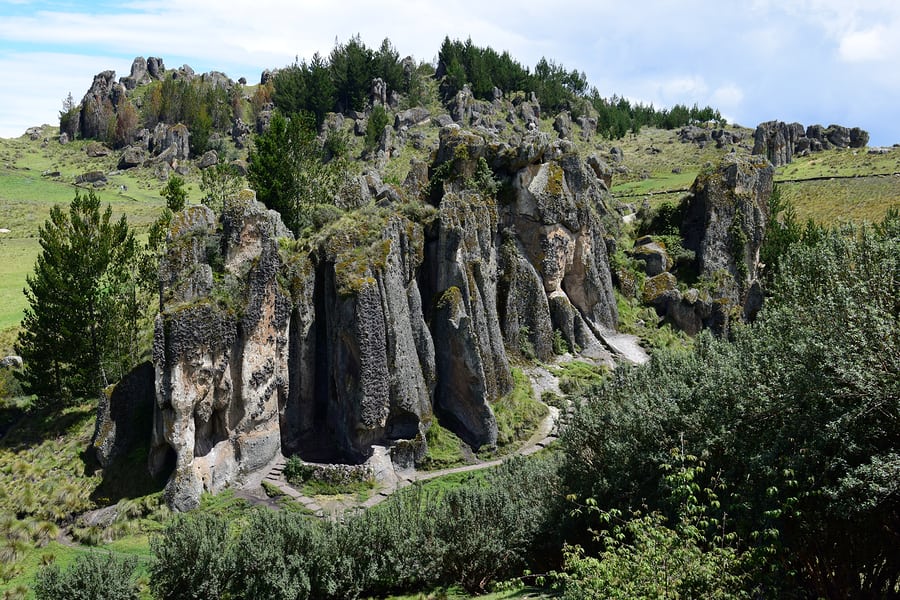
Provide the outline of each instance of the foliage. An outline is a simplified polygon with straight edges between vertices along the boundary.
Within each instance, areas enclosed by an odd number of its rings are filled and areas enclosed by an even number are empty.
[[[80,113],[80,108],[75,102],[72,95],[70,91],[63,103],[63,107],[59,114],[59,129],[61,134],[66,133],[70,141],[75,139],[78,132]]]
[[[775,275],[778,271],[781,258],[787,251],[791,245],[800,241],[803,232],[802,227],[796,218],[796,212],[792,203],[785,199],[779,186],[775,185],[767,202],[768,216],[764,240],[760,250],[760,260],[765,266],[766,279],[768,284],[773,283]]]
[[[162,600],[176,600],[201,598],[213,600],[224,597],[228,583],[228,576],[233,568],[233,555],[228,552],[228,522],[223,518],[210,513],[198,512],[194,514],[179,515],[168,524],[161,538],[151,539],[151,546],[154,556],[150,566],[151,587],[156,596]]]
[[[34,274],[27,278],[26,297],[29,303],[16,349],[25,361],[25,367],[19,376],[27,391],[45,399],[64,399],[82,396],[94,397],[111,381],[118,379],[134,365],[140,348],[138,319],[142,310],[137,272],[138,248],[124,216],[116,223],[111,223],[111,206],[101,213],[99,199],[91,189],[86,196],[77,192],[66,213],[57,205],[51,209],[50,218],[38,232],[43,251],[36,262]]]
[[[674,526],[669,526],[666,518],[659,510],[646,514],[634,509],[626,519],[619,509],[601,510],[594,501],[589,501],[584,510],[596,515],[602,528],[595,534],[603,549],[597,557],[591,556],[580,546],[565,546],[564,551],[564,572],[556,578],[566,600],[597,598],[750,598],[747,574],[750,565],[750,556],[737,550],[737,536],[727,528],[716,490],[725,485],[714,481],[712,486],[701,488],[704,466],[696,458],[674,450],[674,458],[681,463],[677,471],[666,476],[672,501],[677,505]]]
[[[249,155],[248,181],[257,194],[258,199],[269,208],[279,212],[287,227],[297,234],[311,223],[311,212],[317,205],[332,204],[345,170],[344,162],[338,158],[327,162],[323,149],[315,134],[311,117],[298,114],[288,120],[277,111],[272,118],[269,130],[255,139],[255,147]]]
[[[201,199],[202,203],[212,209],[217,215],[221,215],[226,209],[229,201],[235,198],[242,188],[241,177],[233,166],[220,161],[216,164],[203,170],[201,176],[200,188],[203,195]]]
[[[248,524],[237,538],[234,549],[234,565],[228,576],[228,592],[235,598],[265,598],[275,600],[300,600],[313,597],[312,593],[315,580],[316,556],[325,542],[322,535],[322,528],[308,518],[284,512],[273,512],[266,510],[257,510],[252,513]]]
[[[556,464],[553,459],[512,459],[479,479],[436,496],[417,486],[396,494],[371,511],[332,523],[293,513],[252,512],[246,521],[237,520],[229,533],[227,517],[198,512],[177,517],[166,529],[162,537],[151,542],[155,557],[150,568],[151,586],[158,598],[231,597],[314,598],[354,598],[358,595],[420,589],[440,583],[462,585],[471,591],[482,591],[493,581],[513,575],[523,566],[547,554],[547,544],[554,544],[557,515]]]
[[[700,335],[690,352],[658,351],[644,369],[617,370],[581,409],[564,435],[564,475],[572,493],[595,498],[601,506],[627,511],[643,502],[666,515],[662,469],[669,448],[680,446],[680,439],[731,484],[731,494],[721,499],[746,541],[754,531],[756,552],[768,554],[773,571],[764,579],[771,590],[800,585],[818,596],[881,595],[894,588],[900,568],[892,550],[897,544],[897,490],[896,468],[900,438],[900,360],[895,350],[900,340],[898,293],[900,218],[891,213],[879,227],[826,231],[816,229],[782,255],[772,294],[755,324],[734,330],[731,341]]]
[[[58,600],[64,598],[68,600],[136,600],[139,596],[138,587],[134,578],[134,572],[137,562],[133,557],[118,558],[111,554],[91,553],[79,557],[73,565],[63,572],[56,564],[43,568],[37,575],[34,588],[36,600]]]
[[[272,98],[277,108],[288,116],[304,113],[312,114],[317,125],[323,124],[325,113],[333,111],[344,112],[351,110],[365,111],[368,107],[372,81],[378,77],[385,82],[388,91],[407,92],[410,79],[406,77],[397,52],[389,40],[385,39],[377,50],[369,49],[357,34],[345,43],[337,43],[327,59],[316,53],[310,62],[301,61],[278,71],[274,78],[274,90]]]
[[[229,90],[216,82],[215,78],[200,77],[192,78],[176,77],[169,75],[161,81],[155,81],[150,84],[142,110],[143,126],[151,130],[159,123],[173,124],[183,123],[189,130],[190,150],[193,156],[199,156],[208,149],[208,141],[213,132],[225,133],[231,125],[235,116]]]
[[[386,110],[380,105],[376,105],[372,110],[369,116],[366,128],[365,141],[365,149],[370,152],[374,150],[378,145],[381,136],[385,128],[389,123],[389,118]]]

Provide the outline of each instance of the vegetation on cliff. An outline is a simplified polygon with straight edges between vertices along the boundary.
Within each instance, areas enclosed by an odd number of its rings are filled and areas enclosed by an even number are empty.
[[[177,436],[162,416],[151,452],[144,435],[103,470],[83,449],[88,447],[94,401],[38,411],[7,370],[0,370],[0,532],[0,588],[13,598],[31,581],[38,598],[78,593],[184,597],[354,598],[460,587],[471,594],[529,584],[566,598],[690,596],[747,597],[891,596],[899,590],[897,548],[900,345],[900,215],[883,210],[898,194],[879,179],[874,200],[859,199],[879,225],[801,226],[801,217],[831,222],[835,202],[789,177],[887,169],[897,160],[889,153],[859,157],[836,149],[773,172],[783,183],[769,197],[765,161],[747,161],[740,128],[715,124],[676,134],[658,129],[722,120],[713,109],[646,107],[590,89],[583,75],[544,59],[531,72],[505,53],[446,38],[435,66],[402,59],[387,39],[376,51],[355,37],[330,53],[264,75],[258,87],[229,81],[222,75],[156,69],[114,103],[101,94],[88,117],[70,100],[59,120],[67,145],[26,139],[1,143],[0,193],[17,196],[0,213],[17,226],[51,215],[32,242],[47,242],[29,283],[33,300],[21,337],[26,391],[75,398],[96,398],[104,372],[111,383],[144,353],[148,331],[135,310],[137,278],[159,270],[155,253],[140,255],[129,228],[99,211],[99,179],[65,211],[44,201],[69,202],[75,172],[104,171],[119,190],[113,208],[149,230],[149,249],[166,250],[160,332],[177,336],[159,351],[159,382],[181,378],[185,393],[172,401],[162,383],[165,410],[180,410]],[[331,522],[297,511],[251,508],[231,493],[198,496],[205,486],[223,486],[250,460],[256,466],[302,437],[304,450],[324,441],[356,460],[376,442],[396,443],[395,465],[439,467],[503,453],[527,438],[546,412],[516,361],[554,361],[562,396],[547,390],[539,397],[561,411],[562,440],[534,458],[514,458],[490,471],[411,487],[369,510]],[[167,124],[190,135],[190,157],[215,148],[217,164],[172,157],[120,171],[114,157],[83,157],[104,149],[77,139],[83,122],[110,145],[140,144],[140,128]],[[720,243],[722,264],[703,273],[700,247],[689,246],[683,225],[691,203],[659,204],[699,175],[693,202],[712,184],[722,187]],[[79,298],[99,301],[105,311],[71,341],[28,347],[71,308],[77,321],[86,311],[49,293],[69,275],[108,257],[109,264]],[[646,367],[598,367],[598,347],[617,320],[655,347]],[[757,274],[767,298],[750,316],[716,294],[739,278],[743,295]],[[76,214],[107,240],[103,253],[74,253]],[[62,392],[39,360],[56,356],[82,365]],[[176,481],[167,499],[194,512],[172,518],[158,493],[174,463],[194,478]],[[262,202],[283,220],[233,191],[240,166]],[[75,560],[89,545],[138,557],[138,563],[98,555]],[[749,164],[757,194],[726,180]],[[862,179],[834,184],[863,194],[876,188]],[[162,480],[142,475],[149,455]],[[710,135],[707,148],[677,137]],[[22,240],[2,238],[2,257]],[[254,120],[259,133],[251,142],[244,118]],[[315,470],[294,459],[303,479]],[[69,265],[51,274],[54,255]],[[247,420],[239,435],[223,426]],[[736,157],[714,166],[732,148]]]

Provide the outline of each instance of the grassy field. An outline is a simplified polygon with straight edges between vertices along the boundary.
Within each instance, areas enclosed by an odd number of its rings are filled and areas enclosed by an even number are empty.
[[[22,290],[40,252],[38,233],[54,205],[68,205],[79,189],[73,184],[77,176],[88,171],[99,170],[107,174],[108,183],[97,191],[102,203],[112,205],[114,219],[123,214],[140,236],[156,218],[165,203],[158,193],[164,184],[152,168],[116,171],[117,153],[102,157],[89,157],[87,153],[89,142],[77,141],[61,146],[56,140],[56,128],[45,127],[45,135],[51,140],[45,147],[41,139],[31,140],[25,136],[13,139],[0,139],[0,228],[9,229],[9,233],[0,233],[0,332],[8,333],[20,324],[26,303]],[[198,177],[195,169],[187,178],[189,201],[198,202],[200,197]],[[2,347],[0,352],[9,352],[12,348]]]
[[[879,220],[890,207],[900,203],[900,176],[893,173],[900,173],[900,148],[891,148],[882,153],[871,154],[865,149],[831,150],[797,158],[791,163],[777,169],[775,177],[787,199],[794,203],[801,220],[812,219],[821,224],[834,224],[844,221]],[[752,130],[739,129],[746,137],[742,145],[717,149],[711,143],[702,149],[696,144],[679,142],[676,132],[650,128],[608,144],[622,149],[628,174],[614,174],[611,192],[625,202],[638,206],[645,201],[654,207],[666,202],[677,203],[685,193],[679,190],[687,190],[706,163],[714,164],[733,148],[739,154],[749,155]]]

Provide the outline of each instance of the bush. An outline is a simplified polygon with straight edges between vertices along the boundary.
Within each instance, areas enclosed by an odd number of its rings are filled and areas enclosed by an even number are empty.
[[[227,587],[229,574],[234,566],[228,542],[228,523],[225,518],[206,513],[191,513],[175,517],[166,528],[162,538],[151,539],[151,546],[154,556],[150,566],[150,586],[156,596],[163,600],[184,600],[201,598],[212,600],[222,598]]]
[[[134,572],[137,562],[134,557],[118,558],[110,554],[106,555],[93,552],[79,557],[71,567],[65,571],[61,571],[57,564],[42,568],[37,574],[34,589],[36,600],[136,600],[140,595],[134,576]]]
[[[239,536],[234,548],[234,567],[230,574],[229,592],[236,598],[264,598],[274,600],[302,600],[313,597],[313,587],[318,555],[324,542],[319,524],[308,517],[282,512],[259,510],[252,514],[249,523]]]
[[[365,149],[370,152],[374,150],[378,145],[381,135],[385,128],[389,123],[389,117],[384,107],[380,105],[376,105],[372,110],[367,123],[365,139]]]

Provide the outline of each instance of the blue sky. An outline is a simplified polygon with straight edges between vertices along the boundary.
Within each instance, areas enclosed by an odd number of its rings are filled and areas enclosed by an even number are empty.
[[[717,107],[730,120],[749,127],[770,119],[863,127],[871,133],[870,145],[900,144],[900,4],[894,0],[694,0],[492,1],[451,0],[415,2],[395,0],[344,0],[337,2],[273,0],[233,3],[216,0],[145,0],[110,2],[0,0],[0,137],[18,137],[28,126],[57,122],[61,102],[69,92],[80,101],[95,74],[108,68],[127,76],[134,56],[160,56],[170,69],[186,63],[199,72],[216,69],[256,83],[262,71],[331,50],[336,40],[343,41],[358,33],[372,47],[388,36],[401,54],[428,61],[434,59],[444,35],[507,51],[530,67],[543,56],[584,72],[605,97],[615,94],[660,106],[695,103]]]

